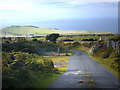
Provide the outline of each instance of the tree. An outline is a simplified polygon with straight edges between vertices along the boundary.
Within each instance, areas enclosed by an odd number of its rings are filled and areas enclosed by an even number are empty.
[[[59,34],[53,34],[55,33],[48,35],[46,36],[46,40],[48,40],[52,42],[56,43],[56,40],[59,36]]]

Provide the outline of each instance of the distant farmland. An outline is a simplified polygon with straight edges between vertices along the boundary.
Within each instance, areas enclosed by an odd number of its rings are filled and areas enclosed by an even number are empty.
[[[59,33],[61,35],[73,35],[88,34],[112,34],[110,32],[98,31],[67,31],[59,30],[55,28],[41,28],[34,26],[10,26],[12,27],[8,27],[1,29],[0,28],[0,32],[2,29],[2,36],[12,36],[10,37],[14,36],[12,37],[17,36],[22,36],[23,37],[29,34],[29,35],[32,34],[35,36],[45,36],[52,33]]]

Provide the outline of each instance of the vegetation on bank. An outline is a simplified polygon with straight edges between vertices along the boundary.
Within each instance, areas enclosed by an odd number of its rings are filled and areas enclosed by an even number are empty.
[[[63,67],[63,65],[59,65],[56,69],[54,66],[54,61],[56,61],[59,59],[59,62],[65,61],[68,62],[68,60],[69,56],[62,56],[62,60],[60,56],[56,56],[57,59],[55,60],[54,57],[49,57],[51,58],[46,57],[42,57],[35,54],[31,54],[22,52],[12,52],[10,53],[3,53],[3,67],[2,65],[3,73],[2,71],[3,76],[2,81],[3,79],[3,88],[46,88],[56,79],[66,71],[67,67],[67,64],[66,67]]]
[[[62,64],[58,65],[54,65],[55,72],[54,69],[52,73],[41,73],[37,72],[33,74],[37,77],[37,78],[35,82],[33,83],[32,83],[34,88],[46,88],[60,76],[67,70],[67,64],[63,65]],[[61,56],[53,56],[51,57],[47,57],[47,59],[49,59],[54,63],[57,61],[58,63],[57,59],[58,60],[60,61],[58,62],[63,62],[63,60],[67,62],[68,62],[68,60],[70,56],[62,56],[62,58],[61,60]]]
[[[3,41],[2,54],[2,74],[3,88],[46,88],[56,79],[65,72],[67,68],[67,64],[63,65],[61,64],[56,67],[54,64],[56,60],[58,63],[63,62],[68,62],[68,60],[69,56],[45,56],[42,54],[37,53],[37,52],[41,52],[44,53],[40,50],[36,51],[36,48],[44,48],[50,49],[50,50],[47,51],[51,52],[50,48],[54,47],[57,48],[59,47],[64,49],[64,47],[62,47],[54,43],[50,42],[43,42],[35,39],[29,40],[24,39],[26,38],[20,38],[17,40],[16,40],[13,38],[8,38]]]
[[[107,36],[108,36],[108,39],[111,40],[119,40],[119,38],[120,38],[118,34],[112,35],[101,35],[103,34],[99,35],[83,35],[79,36],[81,35],[76,36],[78,35],[74,36],[75,35],[71,36],[73,35],[69,36],[71,35],[67,36],[63,36],[58,38],[57,41],[61,41],[68,40],[69,41],[70,40],[74,40],[72,41],[77,42],[82,41],[86,39],[90,39],[97,40],[101,38],[102,39],[106,39]]]
[[[116,50],[111,47],[105,47],[97,51],[93,54],[89,53],[89,56],[95,60],[106,68],[112,72],[117,76],[119,77],[117,78],[120,78],[119,73],[120,75],[120,58],[118,54],[118,50]]]
[[[2,67],[3,75],[3,88],[46,88],[56,79],[66,71],[67,67],[68,60],[70,56],[64,56],[66,55],[58,56],[50,56],[46,53],[49,52],[51,53],[53,51],[56,53],[58,53],[58,47],[60,47],[60,52],[67,53],[65,52],[71,53],[70,49],[75,49],[87,52],[91,58],[92,57],[95,60],[102,64],[104,66],[117,75],[117,71],[120,72],[119,69],[119,60],[118,51],[114,49],[111,47],[106,47],[106,44],[104,40],[100,41],[79,42],[75,41],[72,43],[68,41],[66,44],[64,41],[60,41],[55,43],[44,41],[40,41],[38,37],[36,38],[8,38],[3,40],[2,45],[2,57],[3,63]],[[94,45],[96,50],[94,54],[91,54],[91,49]],[[115,41],[116,37],[117,36],[110,36],[109,38],[112,37]],[[103,47],[99,49],[99,45],[103,45]],[[93,39],[97,39],[95,37],[93,36]],[[82,39],[80,40],[86,39],[86,37],[85,37]],[[80,38],[82,36],[80,36],[76,38]],[[68,36],[66,39],[70,39]],[[92,38],[92,37],[89,37],[88,39]],[[72,55],[74,54],[72,51]],[[104,46],[103,44],[104,42]]]
[[[74,36],[64,37],[60,37],[56,40],[59,40],[59,44],[60,43],[64,46],[69,48],[70,49],[75,49],[85,52],[87,52],[89,56],[95,60],[99,63],[103,65],[106,68],[112,72],[117,76],[120,78],[119,73],[120,75],[120,59],[118,54],[118,50],[116,47],[116,49],[110,46],[108,48],[107,43],[107,38],[109,41],[113,40],[111,41],[115,41],[119,42],[120,35],[118,34],[114,34],[116,35],[101,36],[97,35],[93,36],[95,35],[91,36],[93,35],[89,36]],[[94,54],[92,50],[92,49],[94,46]],[[87,39],[89,39],[86,41],[82,41],[86,39]],[[92,41],[93,39],[94,40],[97,39],[97,41]],[[101,38],[103,40],[98,40]],[[91,38],[91,41],[88,41],[89,40],[90,40]],[[72,40],[74,41],[71,41]]]
[[[47,72],[51,73],[57,71],[54,68],[53,64],[51,60],[48,60],[45,58],[40,57],[34,54],[25,53],[21,52],[13,52],[9,53],[3,52],[3,58],[2,56],[3,63],[2,70],[3,68],[2,72],[3,76],[2,80],[3,82],[3,88],[25,88],[32,87],[31,83],[33,83],[35,79],[34,74],[32,74],[38,72],[42,74],[43,73],[49,73]],[[37,62],[38,57],[42,61]]]
[[[94,43],[90,44],[92,43],[81,44],[78,46],[76,46],[76,49],[84,52],[87,52],[89,56],[95,60],[106,68],[112,72],[117,76],[119,77],[117,78],[120,78],[119,73],[120,75],[120,58],[118,52],[118,50],[116,49],[111,48],[113,47],[107,47],[105,43],[102,48],[99,48],[101,42],[102,42],[106,43],[103,41],[99,41]],[[95,47],[96,50],[93,54],[92,51],[92,47],[95,46],[97,47]],[[95,45],[99,45],[97,46]]]

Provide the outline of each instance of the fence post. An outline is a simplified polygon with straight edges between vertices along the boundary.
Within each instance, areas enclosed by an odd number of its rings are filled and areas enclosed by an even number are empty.
[[[118,42],[116,42],[116,49],[118,49]]]
[[[108,39],[107,44],[107,46],[108,48],[110,43]]]
[[[102,39],[100,35],[99,41],[103,40]]]
[[[38,50],[37,49],[36,47],[36,54]]]
[[[19,38],[17,36],[16,40],[17,38],[17,43],[19,43]]]
[[[66,56],[68,56],[68,51],[66,47]]]
[[[120,40],[118,43],[118,53],[120,57]]]
[[[115,50],[115,43],[116,42],[112,41],[112,46]]]
[[[112,45],[112,41],[110,41],[109,44],[110,48]]]
[[[95,50],[93,49],[96,47],[92,47],[92,53],[93,55]]]
[[[60,48],[58,46],[58,57],[60,54]]]

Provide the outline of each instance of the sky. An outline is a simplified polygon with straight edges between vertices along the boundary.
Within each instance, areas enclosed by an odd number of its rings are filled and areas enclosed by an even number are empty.
[[[57,28],[63,30],[83,30],[102,31],[117,32],[117,27],[118,27],[117,23],[118,11],[118,0],[0,0],[0,28],[2,28],[13,25],[33,25],[44,28]]]

